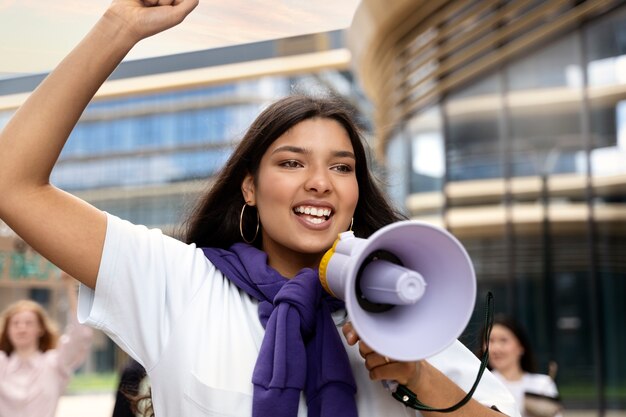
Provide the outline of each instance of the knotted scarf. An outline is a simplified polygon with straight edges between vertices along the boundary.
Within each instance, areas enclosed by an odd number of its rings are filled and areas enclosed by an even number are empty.
[[[295,417],[298,412],[300,392],[305,391],[309,417],[357,417],[355,398],[356,386],[347,355],[331,315],[332,311],[342,307],[342,302],[333,298],[324,292],[319,281],[318,272],[308,268],[303,269],[292,279],[285,278],[267,264],[267,255],[255,247],[242,243],[236,243],[228,250],[212,248],[203,248],[205,255],[225,276],[239,288],[259,301],[259,318],[266,331],[254,369],[252,379],[254,385],[253,400],[253,417]]]

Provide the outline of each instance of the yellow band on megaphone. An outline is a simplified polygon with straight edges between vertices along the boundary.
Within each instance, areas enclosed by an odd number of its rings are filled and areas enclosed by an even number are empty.
[[[337,298],[337,296],[333,293],[328,284],[327,277],[327,272],[328,264],[331,258],[335,254],[336,247],[340,240],[338,236],[331,248],[327,251],[323,257],[320,262],[319,269],[319,278],[322,285],[326,292],[333,296]]]

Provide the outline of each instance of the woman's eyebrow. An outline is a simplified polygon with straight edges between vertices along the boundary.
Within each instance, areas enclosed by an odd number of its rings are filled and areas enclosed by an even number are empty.
[[[336,157],[345,157],[350,158],[356,160],[356,158],[353,152],[349,151],[336,151],[332,154]]]
[[[300,147],[288,145],[286,145],[277,148],[271,152],[274,154],[281,152],[289,152],[301,154],[310,154],[311,150]],[[349,151],[339,150],[341,151],[334,151],[333,154],[334,157],[346,157],[351,158],[357,160],[353,152]]]
[[[310,153],[310,151],[300,147],[299,147],[287,145],[276,148],[271,154],[275,154],[281,152],[288,152],[304,154]]]

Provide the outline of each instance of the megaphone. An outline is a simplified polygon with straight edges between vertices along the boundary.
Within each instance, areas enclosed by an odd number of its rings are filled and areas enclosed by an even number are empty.
[[[421,221],[400,221],[381,228],[367,239],[357,238],[352,231],[341,233],[331,249],[325,254],[320,264],[320,279],[326,291],[345,302],[347,312],[354,328],[362,340],[378,353],[400,361],[413,361],[427,358],[440,352],[453,343],[463,331],[470,319],[474,307],[476,292],[476,281],[473,267],[469,256],[460,242],[444,229]]]

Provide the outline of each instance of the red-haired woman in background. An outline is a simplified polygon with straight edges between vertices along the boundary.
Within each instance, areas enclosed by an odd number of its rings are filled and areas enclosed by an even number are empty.
[[[23,417],[54,417],[59,397],[63,394],[73,372],[85,359],[90,347],[93,332],[90,328],[77,323],[76,314],[77,295],[74,280],[68,277],[65,282],[69,304],[68,325],[65,333],[60,337],[55,325],[41,305],[31,300],[18,301],[5,308],[0,317],[0,416]]]

